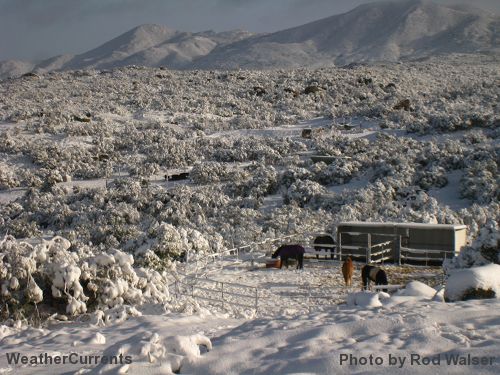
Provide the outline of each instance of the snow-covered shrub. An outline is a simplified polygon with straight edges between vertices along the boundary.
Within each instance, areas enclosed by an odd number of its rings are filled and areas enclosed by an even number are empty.
[[[276,192],[279,184],[278,179],[278,173],[274,167],[270,166],[269,167],[260,165],[255,166],[253,165],[246,169],[244,176],[244,178],[231,180],[233,181],[227,185],[228,196],[230,194],[247,197],[259,198]],[[290,180],[294,177],[290,176]]]
[[[347,183],[360,171],[361,165],[358,161],[350,159],[339,158],[328,166],[328,167],[320,171],[317,177],[318,181],[323,184],[326,185],[332,184],[339,185]]]
[[[419,297],[427,299],[431,299],[435,296],[437,291],[433,288],[419,281],[412,281],[406,284],[405,288],[397,292],[396,295],[401,296],[408,296]]]
[[[418,171],[415,177],[416,181],[417,186],[418,185],[423,189],[428,190],[431,188],[442,188],[448,184],[448,180],[446,176],[445,168],[433,165],[431,167],[424,170]]]
[[[294,183],[307,180],[312,179],[312,173],[308,169],[299,167],[291,167],[283,171],[280,176],[279,184],[287,188],[294,184]]]
[[[82,279],[88,282],[87,287],[94,295],[99,307],[112,307],[125,304],[132,305],[139,305],[146,302],[151,303],[164,303],[168,300],[169,296],[166,277],[157,271],[143,268],[133,268],[134,260],[132,255],[117,250],[113,250],[106,253],[102,253],[88,259],[82,265],[83,274]]]
[[[347,299],[347,305],[354,307],[356,306],[360,308],[375,308],[383,306],[379,297],[379,293],[377,293],[366,291],[362,291],[348,294]]]
[[[500,185],[500,175],[498,174],[497,165],[492,159],[487,162],[477,162],[471,165],[467,168],[466,172],[461,181],[460,189],[462,197],[470,199],[479,203],[487,203],[493,200],[498,200],[500,197],[499,183]]]
[[[61,237],[55,237],[49,241],[43,240],[40,244],[33,246],[25,242],[20,242],[11,236],[5,236],[0,243],[1,262],[0,266],[1,300],[11,316],[18,319],[26,317],[27,306],[39,304],[51,310],[51,301],[56,300],[63,302],[64,310],[60,312],[70,315],[84,314],[90,308],[104,309],[125,304],[138,305],[148,302],[153,303],[166,303],[169,298],[166,275],[157,271],[134,266],[134,256],[115,249],[94,255],[91,249],[84,247],[73,249],[69,241]]]
[[[326,193],[326,189],[321,185],[315,182],[310,180],[306,180],[302,181],[299,180],[291,185],[286,192],[285,197],[285,202],[295,202],[302,207],[320,198],[321,195]]]
[[[495,219],[489,218],[479,231],[479,233],[470,246],[464,247],[459,254],[459,255],[445,262],[444,267],[448,273],[455,269],[467,268],[492,263],[500,264],[500,232],[498,227],[498,223]]]
[[[187,244],[186,240],[179,232],[175,227],[170,224],[166,223],[162,223],[151,230],[151,235],[156,239],[156,243],[152,246],[151,250],[158,254],[166,257],[171,256],[177,257],[187,248]]]
[[[230,175],[229,170],[226,164],[221,163],[217,162],[202,162],[194,165],[190,173],[190,177],[193,182],[197,184],[202,184],[213,183],[227,180]]]
[[[20,182],[15,173],[12,169],[11,167],[4,163],[0,163],[0,190],[10,189],[11,188],[19,186]]]
[[[452,270],[447,280],[444,295],[445,299],[451,301],[457,301],[470,299],[487,298],[500,298],[500,265],[496,264],[487,264],[489,265],[480,266],[464,269]]]
[[[500,232],[498,223],[495,219],[490,219],[481,229],[478,237],[472,246],[479,251],[484,258],[493,263],[500,264]]]

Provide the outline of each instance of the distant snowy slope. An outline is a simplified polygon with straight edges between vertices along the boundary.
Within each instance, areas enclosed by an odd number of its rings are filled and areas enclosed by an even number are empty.
[[[31,70],[34,66],[36,71],[66,70],[91,68],[98,69],[107,69],[129,65],[155,66],[165,66],[176,69],[264,68],[341,65],[353,62],[388,61],[420,58],[438,54],[463,53],[500,53],[500,17],[468,6],[454,6],[440,5],[427,0],[406,0],[368,3],[360,6],[347,13],[333,16],[293,28],[269,34],[254,35],[240,30],[218,33],[211,31],[195,33],[177,31],[161,25],[144,25],[137,27],[94,49],[78,55],[65,55],[52,58],[35,65],[27,62],[0,62],[0,78],[19,75]]]
[[[130,65],[154,66],[165,65],[175,68],[183,68],[195,58],[208,54],[220,43],[231,43],[250,34],[241,31],[227,32],[219,34],[211,32],[197,33],[180,32],[161,25],[142,25],[88,52],[75,56],[56,69],[76,69],[89,68],[104,69]]]
[[[55,70],[96,69],[109,69],[129,65],[152,66],[160,66],[164,65],[173,68],[190,68],[190,64],[194,59],[208,54],[217,46],[235,42],[253,35],[249,32],[238,30],[217,33],[210,31],[198,33],[180,32],[161,25],[142,25],[131,30],[94,49],[78,55],[63,55],[50,58],[36,64],[30,62],[9,60],[0,63],[0,78],[5,78],[19,76],[32,70],[43,73]]]
[[[471,53],[482,51],[500,50],[500,18],[469,7],[450,7],[433,3],[429,1],[411,1],[379,2],[362,5],[347,13],[330,17],[301,26],[267,35],[252,38],[227,46],[215,50],[197,63],[198,67],[211,67],[222,66],[231,68],[243,65],[257,67],[298,66],[311,64],[342,63],[362,61],[394,61],[404,57],[419,57],[439,53]]]
[[[0,78],[16,77],[31,71],[34,67],[34,64],[30,62],[18,60],[6,60],[4,61],[0,61]]]

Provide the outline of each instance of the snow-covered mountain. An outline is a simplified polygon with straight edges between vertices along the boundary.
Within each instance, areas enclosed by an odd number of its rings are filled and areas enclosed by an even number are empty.
[[[395,61],[402,58],[413,58],[442,53],[472,53],[482,51],[498,51],[500,47],[500,18],[470,7],[455,7],[440,5],[426,0],[397,1],[379,2],[362,5],[347,13],[326,18],[301,26],[270,34],[250,38],[231,45],[218,48],[197,62],[199,67],[246,67],[261,68],[285,66],[322,65],[335,63],[340,64],[363,61]]]
[[[31,70],[42,71],[92,68],[105,69],[127,65],[162,66],[178,69],[203,68],[263,68],[317,66],[367,61],[393,61],[423,57],[438,54],[457,53],[500,52],[500,17],[471,7],[439,5],[427,0],[377,2],[362,5],[347,13],[333,16],[300,26],[274,33],[254,35],[243,31],[216,33],[211,31],[198,33],[181,32],[159,25],[141,25],[94,49],[79,55],[66,55],[55,57],[37,64],[17,61],[0,62],[0,77],[15,76]]]
[[[0,78],[15,77],[23,74],[32,70],[36,65],[28,61],[14,60],[5,60],[0,62]]]
[[[234,42],[249,37],[250,33],[239,30],[221,33],[215,33],[211,31],[198,33],[180,32],[161,25],[141,25],[94,49],[75,56],[62,56],[48,60],[36,66],[39,70],[68,69],[84,69],[89,68],[104,69],[130,65],[155,66],[166,65],[173,68],[186,68],[196,58],[209,54],[216,46]]]
[[[166,66],[177,69],[189,68],[194,59],[207,55],[217,46],[233,43],[242,39],[247,38],[253,34],[240,30],[217,33],[210,31],[195,33],[177,31],[161,25],[148,25],[139,26],[96,48],[78,55],[61,55],[36,63],[11,60],[0,62],[0,78],[5,78],[11,76],[17,76],[33,70],[42,73],[55,70],[94,69],[107,69],[130,65],[153,66]]]

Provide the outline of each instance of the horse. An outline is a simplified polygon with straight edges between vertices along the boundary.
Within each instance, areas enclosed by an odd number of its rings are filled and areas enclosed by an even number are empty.
[[[388,285],[388,282],[386,272],[382,269],[378,267],[370,265],[365,265],[362,269],[362,275],[363,289],[367,289],[369,285],[370,281],[375,282],[375,285]],[[383,289],[384,292],[387,292],[387,289]]]
[[[351,257],[348,257],[342,266],[342,273],[347,287],[352,285],[352,279],[354,272],[355,268],[353,263]]]
[[[332,236],[328,235],[324,235],[326,236],[319,236],[315,238],[313,243],[314,245],[314,249],[317,251],[325,251],[325,255],[330,252],[330,255],[331,259],[334,259],[334,253],[335,241]],[[319,255],[317,253],[316,258],[319,259]],[[325,257],[326,260],[327,256],[325,256]]]
[[[297,244],[293,245],[281,245],[272,255],[273,260],[279,256],[281,260],[280,268],[282,268],[284,262],[287,269],[288,267],[288,259],[292,258],[297,260],[297,269],[303,269],[303,261],[305,250],[303,246]]]

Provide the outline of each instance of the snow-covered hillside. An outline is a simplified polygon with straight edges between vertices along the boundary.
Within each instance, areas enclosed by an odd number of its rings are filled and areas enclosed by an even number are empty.
[[[498,265],[461,272],[454,269],[499,262],[499,214],[499,61],[494,55],[453,55],[420,61],[334,68],[257,71],[183,71],[133,66],[107,70],[80,70],[32,74],[0,83],[0,373],[27,373],[196,373],[380,373],[381,367],[339,365],[339,353],[419,355],[469,355],[490,357],[498,354],[498,279],[488,276]],[[471,245],[445,268],[452,276],[451,297],[441,287],[447,282],[443,269],[384,265],[391,283],[408,287],[395,294],[360,293],[360,264],[356,265],[353,288],[344,288],[338,260],[306,260],[304,271],[267,269],[262,262],[278,244],[290,241],[308,245],[316,233],[335,234],[336,224],[346,220],[466,224]],[[131,355],[134,363],[122,366],[88,365],[8,365],[6,354],[18,351],[35,356],[46,350],[49,355]],[[463,295],[497,297],[489,301],[444,302],[445,297],[461,300]],[[497,374],[498,363],[473,366],[475,374]],[[440,373],[463,373],[463,366],[436,366]],[[429,367],[408,367],[404,370],[424,373]],[[396,367],[382,368],[396,374]]]
[[[257,35],[237,30],[223,33],[205,32],[196,33],[182,32],[158,25],[141,25],[92,50],[78,55],[66,55],[55,57],[39,63],[17,62],[0,62],[0,78],[19,75],[33,69],[40,72],[55,70],[82,69],[88,68],[105,69],[130,65],[191,69],[195,68],[214,69],[308,67],[328,66],[375,61],[393,61],[423,58],[431,55],[457,53],[500,53],[500,20],[498,16],[470,7],[461,7],[438,4],[428,0],[379,1],[362,5],[347,13],[333,16],[300,26],[271,34]]]
[[[499,51],[500,43],[500,36],[499,32],[500,18],[471,8],[456,8],[438,4],[425,0],[379,2],[364,4],[347,13],[330,17],[301,26],[267,35],[254,37],[217,49],[194,64],[199,67],[254,68],[315,66],[373,61],[396,61],[400,59],[414,59],[436,54],[459,53],[471,53],[491,51]]]

